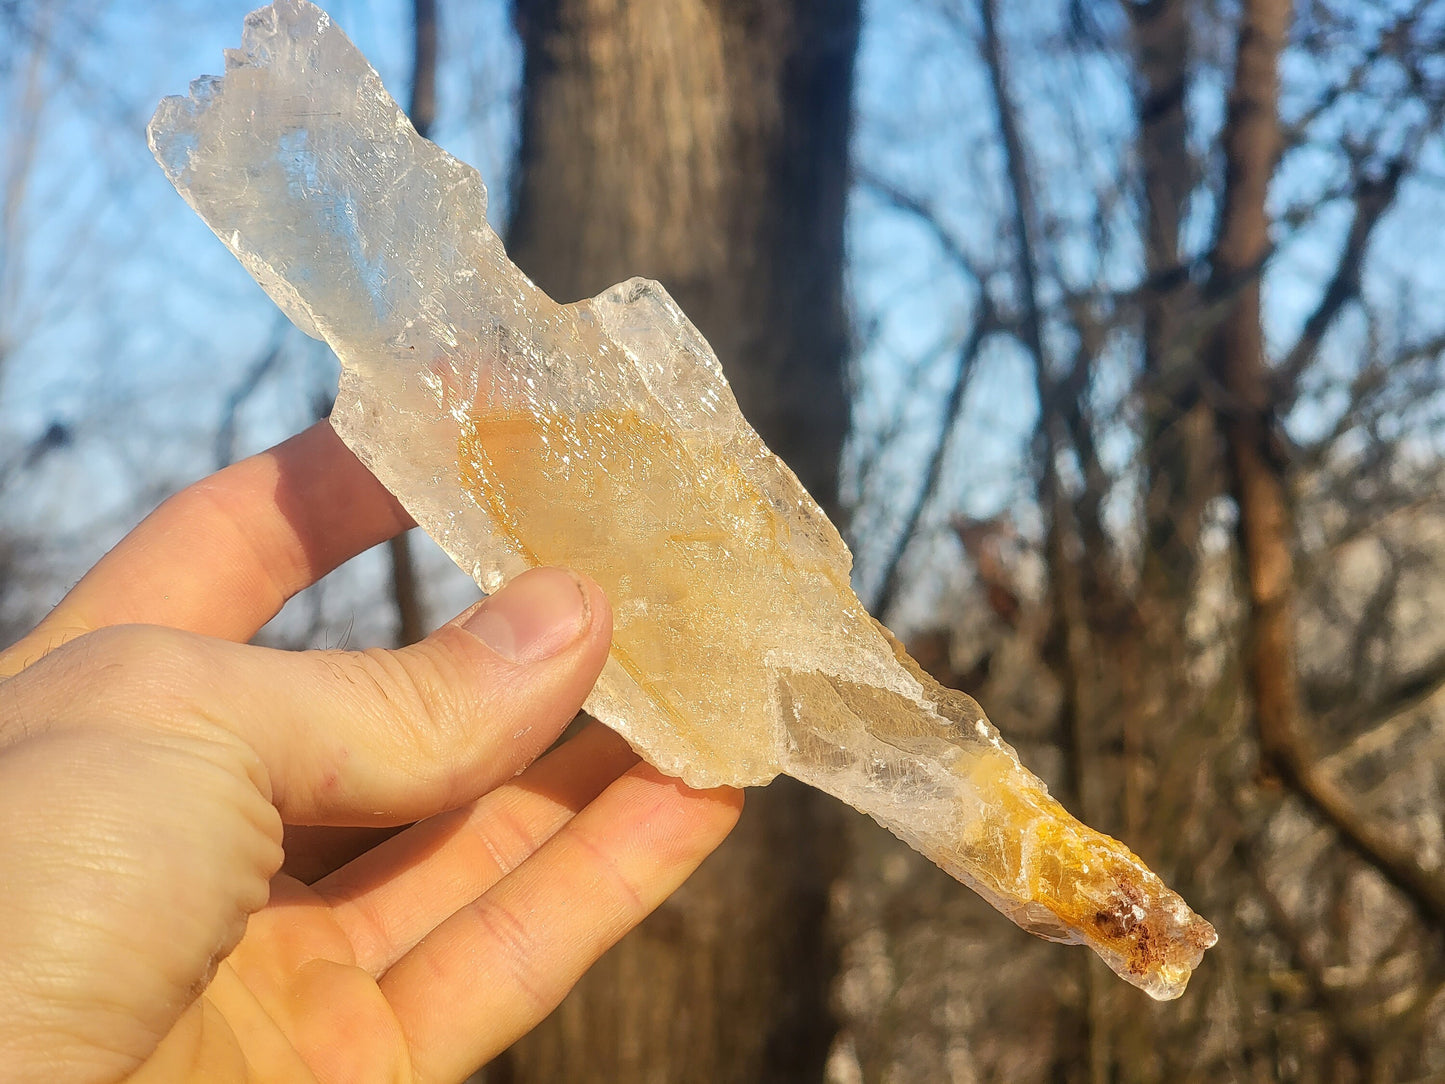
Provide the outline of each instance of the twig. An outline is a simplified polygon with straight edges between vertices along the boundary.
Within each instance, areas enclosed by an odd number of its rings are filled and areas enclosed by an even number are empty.
[[[951,436],[959,420],[968,384],[983,343],[997,328],[997,322],[986,294],[981,294],[981,311],[959,353],[958,369],[945,406],[942,425],[921,485],[897,535],[884,568],[880,589],[874,599],[871,611],[881,619],[896,601],[901,584],[901,566],[906,550],[916,534],[924,511],[935,495],[942,473]]]

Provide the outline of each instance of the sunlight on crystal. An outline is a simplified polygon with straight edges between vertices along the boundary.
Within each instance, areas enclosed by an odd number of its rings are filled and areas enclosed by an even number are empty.
[[[332,421],[344,439],[435,540],[488,591],[534,564],[564,564],[586,572],[605,588],[617,614],[612,655],[586,707],[658,767],[696,786],[763,784],[784,771],[865,811],[1033,933],[1090,945],[1120,975],[1158,998],[1178,997],[1215,932],[1123,846],[1077,822],[1025,771],[971,698],[939,687],[869,616],[849,586],[851,556],[830,521],[742,418],[713,352],[659,284],[633,279],[591,300],[560,307],[511,264],[484,218],[486,191],[477,173],[416,134],[363,57],[317,7],[283,0],[247,17],[241,49],[226,52],[226,77],[197,80],[189,98],[166,98],[149,127],[152,150],[178,190],[303,331],[325,338],[343,362],[343,378]]]

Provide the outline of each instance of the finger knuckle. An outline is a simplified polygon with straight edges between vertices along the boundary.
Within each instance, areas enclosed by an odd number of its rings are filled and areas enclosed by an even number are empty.
[[[469,827],[501,875],[509,874],[535,853],[542,844],[542,836],[529,821],[513,813],[504,806],[498,806],[489,810],[489,816],[474,819]]]
[[[512,986],[515,992],[526,1002],[530,1016],[540,1019],[550,1012],[561,999],[555,981],[549,981],[543,961],[545,954],[531,925],[503,901],[492,895],[484,895],[470,905],[472,916],[481,930],[490,950],[489,956],[503,972],[502,981]]]
[[[84,635],[53,654],[58,671],[50,676],[50,683],[65,690],[64,699],[53,713],[55,726],[114,729],[185,744],[195,759],[208,760],[269,803],[270,787],[269,775],[255,750],[226,719],[224,707],[215,702],[217,683],[214,670],[223,662],[200,637],[156,625],[110,626]]]
[[[443,639],[434,638],[400,650],[374,650],[361,653],[361,665],[381,697],[386,711],[406,729],[423,751],[431,751],[438,744],[451,748],[457,735],[475,715],[478,700],[477,683],[471,669]]]
[[[86,705],[85,716],[125,721],[142,714],[149,723],[162,724],[205,714],[197,697],[210,661],[195,638],[179,631],[158,626],[134,625],[103,628],[76,639],[54,654],[60,686],[69,690],[71,700]]]
[[[577,828],[571,834],[571,840],[580,853],[579,866],[584,864],[594,871],[598,889],[614,902],[616,908],[626,916],[629,924],[637,922],[651,910],[640,888],[622,867],[611,849],[592,837],[587,831]]]

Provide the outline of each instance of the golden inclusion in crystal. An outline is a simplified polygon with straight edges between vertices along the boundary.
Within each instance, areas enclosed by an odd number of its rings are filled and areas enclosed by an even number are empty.
[[[152,150],[177,189],[303,331],[326,339],[344,367],[331,424],[437,542],[488,591],[534,564],[566,564],[592,575],[607,591],[615,612],[613,652],[586,706],[660,768],[699,786],[763,784],[784,771],[865,811],[1026,928],[1052,939],[1089,944],[1117,973],[1158,998],[1179,996],[1215,932],[1121,844],[1077,822],[1020,763],[973,700],[934,683],[868,614],[850,588],[851,557],[835,528],[742,418],[712,351],[660,285],[636,279],[572,306],[553,303],[511,263],[485,220],[485,189],[476,172],[417,135],[361,55],[324,13],[302,0],[281,0],[247,17],[241,48],[227,51],[225,77],[196,80],[188,97],[163,100],[149,129]]]
[[[618,604],[612,656],[671,724],[684,733],[707,727],[696,739],[687,774],[708,781],[734,778],[774,744],[769,695],[756,660],[777,650],[778,630],[835,627],[883,642],[939,710],[924,714],[916,701],[883,688],[781,668],[779,684],[791,715],[811,715],[809,725],[793,727],[784,766],[807,779],[809,762],[839,761],[845,773],[872,742],[890,750],[875,763],[905,781],[911,757],[948,757],[957,747],[950,720],[980,739],[972,756],[950,758],[957,784],[945,787],[943,820],[961,830],[941,833],[879,819],[1028,928],[1045,936],[1073,941],[1080,933],[1123,975],[1159,994],[1181,989],[1215,932],[1160,883],[1126,847],[1073,819],[993,736],[971,699],[938,687],[862,609],[847,582],[827,565],[806,570],[788,545],[789,525],[733,457],[710,440],[690,440],[629,410],[567,414],[510,410],[467,414],[457,451],[464,486],[484,505],[497,528],[530,563],[564,565],[588,571]],[[830,790],[826,771],[809,780]]]
[[[703,786],[727,781],[764,782],[778,773],[769,714],[759,700],[771,693],[756,660],[806,632],[820,595],[850,604],[837,620],[867,621],[844,576],[824,562],[802,570],[787,525],[725,447],[677,433],[632,409],[567,414],[532,409],[469,414],[462,426],[458,460],[464,485],[485,508],[497,530],[532,565],[562,565],[587,572],[615,602],[612,657],[679,734],[689,735],[688,756],[673,769]]]

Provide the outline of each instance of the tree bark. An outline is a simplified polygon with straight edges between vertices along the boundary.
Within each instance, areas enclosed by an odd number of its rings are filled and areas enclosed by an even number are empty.
[[[1201,330],[1190,317],[1198,312],[1199,297],[1189,278],[1180,236],[1182,219],[1198,180],[1187,138],[1186,96],[1192,59],[1189,0],[1160,0],[1154,4],[1130,5],[1131,45],[1137,65],[1137,151],[1142,170],[1145,282],[1141,295],[1143,338],[1143,374],[1140,387],[1144,418],[1145,512],[1144,582],[1148,603],[1164,611],[1157,615],[1171,641],[1178,642],[1179,624],[1196,580],[1200,523],[1207,501],[1215,492],[1212,476],[1214,436],[1208,410],[1201,400],[1198,358]]]
[[[1246,648],[1252,698],[1265,759],[1278,761],[1295,742],[1299,707],[1294,654],[1293,529],[1263,337],[1260,272],[1270,246],[1266,193],[1283,143],[1278,111],[1278,62],[1291,16],[1291,0],[1247,0],[1241,12],[1234,77],[1223,138],[1227,172],[1219,230],[1212,257],[1211,294],[1228,302],[1210,346],[1209,361],[1222,390],[1220,425],[1227,447],[1249,603],[1250,637]]]
[[[848,337],[843,298],[843,232],[851,78],[859,21],[858,0],[517,0],[516,14],[525,49],[522,136],[509,250],[540,286],[563,301],[588,296],[634,274],[661,280],[714,346],[747,417],[828,511],[837,515],[838,463],[849,414],[843,374]],[[834,964],[826,930],[827,891],[842,861],[843,812],[825,797],[783,780],[751,795],[736,833],[679,894],[597,966],[551,1019],[489,1068],[488,1081],[782,1082],[820,1079],[834,1027],[827,1003]]]

